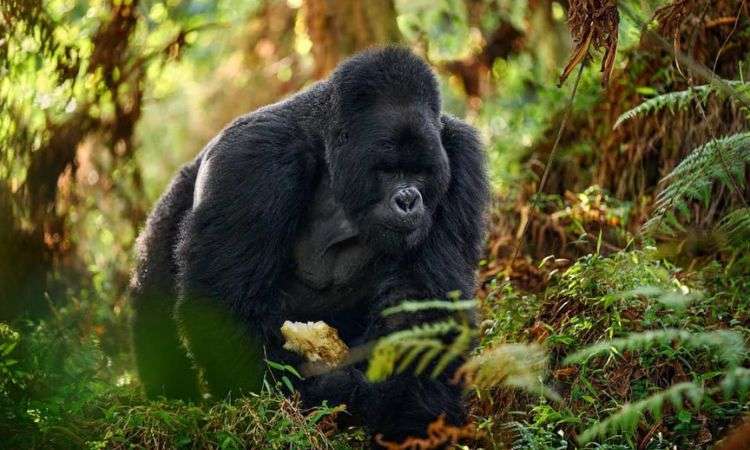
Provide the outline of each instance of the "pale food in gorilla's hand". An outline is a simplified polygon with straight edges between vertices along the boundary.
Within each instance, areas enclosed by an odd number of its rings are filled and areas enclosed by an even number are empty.
[[[339,338],[337,330],[322,321],[312,322],[297,322],[285,321],[280,330],[286,341],[283,348],[303,356],[310,362],[322,362],[331,367],[337,366],[345,360],[349,352],[347,345]]]

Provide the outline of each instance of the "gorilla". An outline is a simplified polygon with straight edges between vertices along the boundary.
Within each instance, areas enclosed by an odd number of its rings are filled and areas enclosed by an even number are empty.
[[[179,171],[149,217],[137,244],[138,260],[132,283],[133,341],[139,375],[147,395],[199,400],[198,371],[214,398],[260,391],[268,360],[299,366],[302,358],[284,350],[280,327],[284,321],[326,321],[350,347],[362,345],[389,333],[440,318],[438,311],[382,317],[381,310],[407,300],[440,299],[457,290],[464,299],[473,295],[489,195],[483,151],[475,129],[443,112],[436,76],[424,61],[404,48],[390,47],[365,51],[341,63],[330,77],[286,99],[237,118]],[[406,371],[379,383],[370,383],[364,376],[361,362],[297,382],[304,405],[345,404],[352,417],[390,440],[424,435],[427,425],[442,414],[454,425],[465,420],[460,388],[450,382],[452,368],[436,379]]]

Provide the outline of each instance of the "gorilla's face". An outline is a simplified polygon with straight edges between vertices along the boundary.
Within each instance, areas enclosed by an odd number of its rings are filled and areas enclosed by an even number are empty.
[[[433,215],[450,182],[449,162],[440,138],[441,119],[429,108],[416,104],[409,105],[388,103],[371,107],[350,123],[343,143],[331,156],[334,189],[339,200],[349,216],[356,224],[362,238],[375,250],[391,254],[400,253],[417,247],[429,233]]]

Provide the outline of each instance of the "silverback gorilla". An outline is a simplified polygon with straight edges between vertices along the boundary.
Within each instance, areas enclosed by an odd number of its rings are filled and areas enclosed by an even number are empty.
[[[483,151],[473,128],[443,113],[436,78],[426,63],[406,49],[391,47],[363,52],[343,62],[330,77],[285,100],[237,118],[177,174],[151,214],[138,243],[138,262],[132,285],[133,339],[140,378],[149,397],[199,398],[196,368],[200,371],[214,397],[260,390],[267,359],[297,366],[302,359],[284,350],[280,327],[283,321],[324,321],[337,329],[350,348],[400,329],[440,318],[436,312],[382,317],[379,312],[404,300],[445,298],[453,290],[470,297],[475,287],[474,270],[480,255],[488,193]],[[297,386],[306,405],[345,403],[350,414],[388,439],[424,435],[427,425],[443,413],[451,423],[465,420],[460,388],[450,383],[451,369],[437,380],[404,372],[378,384],[366,381],[361,363],[303,380]]]

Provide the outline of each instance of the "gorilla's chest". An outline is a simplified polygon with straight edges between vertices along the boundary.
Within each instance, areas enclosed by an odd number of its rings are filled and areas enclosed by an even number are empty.
[[[323,177],[315,191],[313,201],[309,208],[296,237],[292,256],[293,266],[289,282],[282,286],[282,291],[285,295],[285,308],[290,314],[304,316],[321,312],[333,312],[352,308],[368,294],[366,267],[374,258],[373,252],[361,241],[359,233],[354,224],[347,219],[343,210],[333,197],[328,177]]]

